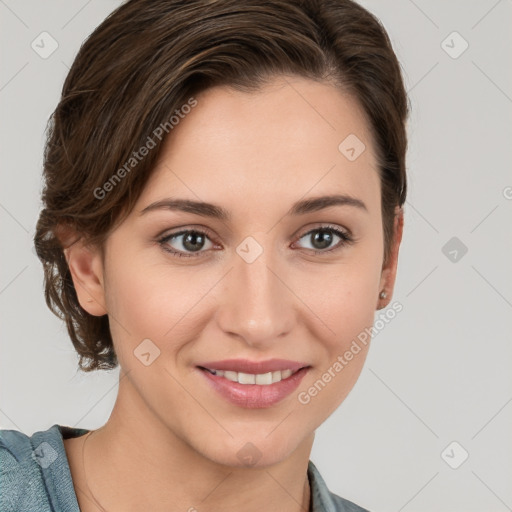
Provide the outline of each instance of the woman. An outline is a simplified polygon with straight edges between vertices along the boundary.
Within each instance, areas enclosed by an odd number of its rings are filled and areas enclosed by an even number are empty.
[[[83,372],[120,367],[119,393],[107,424],[94,431],[55,425],[30,437],[16,431],[3,430],[0,443],[2,462],[2,510],[129,510],[360,511],[365,509],[331,493],[310,458],[315,431],[340,405],[356,383],[370,344],[365,334],[372,325],[375,311],[389,305],[394,287],[406,192],[405,168],[407,100],[398,63],[387,35],[377,19],[351,0],[334,1],[129,0],[108,17],[83,44],[65,81],[61,100],[54,113],[45,151],[43,205],[35,236],[36,251],[44,266],[47,304],[65,321]]]

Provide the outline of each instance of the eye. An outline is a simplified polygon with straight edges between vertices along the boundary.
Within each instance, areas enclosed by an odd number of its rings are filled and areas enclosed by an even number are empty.
[[[211,246],[205,248],[207,249],[212,247],[213,245],[207,233],[198,229],[192,230],[183,230],[179,232],[169,234],[157,240],[164,250],[178,257],[195,257],[200,256],[204,247],[207,240],[210,241]],[[174,241],[175,245],[178,249],[170,249],[170,241]]]
[[[309,231],[298,240],[306,239],[311,241],[312,247],[307,249],[311,250],[316,254],[323,254],[336,251],[354,242],[353,237],[347,232],[333,226],[323,226]],[[336,238],[341,239],[338,243],[331,247]]]
[[[158,239],[158,243],[161,245],[162,249],[176,257],[198,257],[208,249],[211,249],[214,245],[208,233],[200,229],[188,229],[166,235]],[[339,250],[355,241],[349,233],[333,226],[322,226],[309,231],[301,236],[299,240],[306,239],[311,241],[312,247],[306,249],[313,251],[314,254],[323,254],[333,252]],[[334,247],[331,247],[338,237],[339,241]]]

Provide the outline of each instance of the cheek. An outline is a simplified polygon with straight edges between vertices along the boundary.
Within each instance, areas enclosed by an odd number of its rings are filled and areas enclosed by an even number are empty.
[[[192,339],[202,328],[200,316],[201,301],[212,286],[212,276],[200,276],[198,272],[192,275],[189,269],[174,267],[171,272],[170,265],[155,264],[139,261],[134,258],[129,261],[118,261],[114,270],[110,272],[107,289],[107,306],[111,320],[110,324],[113,337],[117,352],[131,352],[146,338],[151,339],[161,351],[178,350],[172,344],[172,339]]]
[[[316,293],[310,295],[311,302],[305,301],[322,321],[314,324],[318,326],[315,335],[322,348],[318,353],[322,355],[315,370],[297,391],[297,400],[304,412],[311,421],[310,427],[315,428],[327,417],[340,405],[352,389],[361,373],[371,342],[371,329],[374,321],[376,298],[375,294],[378,286],[378,274],[369,263],[359,260],[358,264],[344,265],[324,279],[323,293],[318,293],[319,288],[315,287]]]
[[[331,271],[319,273],[305,281],[302,287],[302,293],[305,301],[329,329],[324,328],[321,333],[316,333],[333,347],[340,349],[368,327],[373,325],[380,275],[380,260],[375,257],[368,257],[368,252],[360,251],[354,251],[353,256],[339,265],[333,266]]]

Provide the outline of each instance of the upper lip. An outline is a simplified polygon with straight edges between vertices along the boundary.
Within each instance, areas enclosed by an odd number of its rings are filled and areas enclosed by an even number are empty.
[[[264,361],[252,361],[245,359],[228,359],[230,360],[212,361],[199,364],[199,367],[215,370],[231,371],[255,374],[262,374],[274,371],[280,371],[288,369],[294,372],[304,367],[310,366],[306,363],[282,359],[272,359]]]

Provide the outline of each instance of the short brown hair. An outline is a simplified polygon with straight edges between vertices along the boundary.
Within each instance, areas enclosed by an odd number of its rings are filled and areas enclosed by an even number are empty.
[[[45,296],[49,308],[65,321],[83,371],[115,368],[118,364],[111,337],[108,315],[97,317],[89,314],[80,306],[57,229],[65,225],[100,250],[110,232],[130,213],[154,169],[163,141],[152,135],[158,126],[169,126],[169,118],[196,94],[214,85],[227,85],[244,92],[256,91],[272,77],[289,74],[334,83],[341,91],[353,96],[362,107],[373,135],[380,171],[385,263],[390,254],[396,205],[402,207],[406,196],[406,123],[408,102],[399,64],[386,31],[376,17],[352,0],[189,0],[128,0],[108,16],[83,43],[65,80],[60,101],[49,120],[44,158],[42,206],[34,238],[37,253],[44,266]],[[135,151],[147,144],[150,136],[156,145],[129,173],[125,167]],[[123,180],[111,182],[116,172]]]

